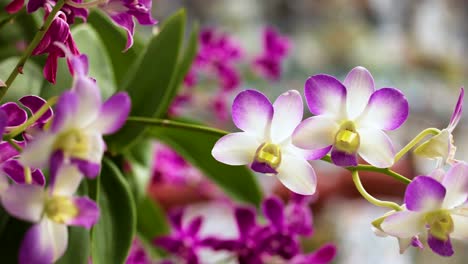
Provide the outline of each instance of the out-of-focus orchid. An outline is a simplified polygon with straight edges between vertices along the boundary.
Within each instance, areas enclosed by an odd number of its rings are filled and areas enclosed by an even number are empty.
[[[253,64],[254,70],[258,71],[261,75],[268,79],[273,80],[278,80],[281,76],[282,66],[282,62],[288,54],[291,47],[290,40],[286,37],[279,34],[275,29],[271,27],[266,27],[263,33],[263,49],[261,54],[255,58]]]
[[[310,77],[305,83],[305,94],[309,109],[314,116],[303,121],[294,132],[292,141],[294,145],[306,149],[316,149],[327,148],[331,149],[331,157],[334,163],[339,166],[357,166],[357,153],[371,165],[383,168],[393,165],[395,153],[393,145],[390,139],[384,131],[393,130],[402,125],[408,116],[409,108],[407,100],[399,90],[392,88],[384,88],[374,91],[374,81],[372,76],[364,67],[355,67],[347,76],[343,84],[332,76],[321,74]]]
[[[420,145],[419,147],[414,150],[415,154],[431,159],[440,159],[441,163],[439,164],[442,165],[446,163],[450,164],[454,164],[456,162],[455,158],[456,146],[455,147],[452,133],[455,128],[460,120],[462,113],[464,93],[464,89],[461,88],[459,97],[455,108],[449,123],[448,127],[444,129],[437,135],[436,135]]]
[[[385,217],[381,221],[379,229],[387,234],[411,242],[406,244],[414,243],[419,244],[418,239],[424,239],[432,250],[436,253],[443,256],[450,256],[454,253],[451,243],[451,238],[460,239],[467,239],[468,237],[468,165],[464,163],[459,163],[451,167],[440,182],[428,176],[417,176],[408,186],[405,195],[405,206],[404,210],[391,213]]]
[[[49,130],[36,134],[35,140],[29,143],[24,150],[20,159],[24,165],[36,168],[40,168],[52,162],[51,156],[63,154],[65,162],[75,163],[81,171],[88,177],[94,177],[98,174],[102,157],[106,146],[102,136],[116,132],[124,123],[128,116],[130,109],[130,100],[127,94],[123,92],[118,93],[109,98],[106,102],[102,103],[99,89],[95,81],[87,76],[88,68],[86,56],[73,56],[70,60],[70,67],[74,76],[74,83],[71,91],[64,92],[59,98],[55,109],[56,113]]]
[[[83,176],[74,166],[68,164],[55,168],[51,168],[51,181],[48,189],[45,189],[41,186],[33,184],[15,184],[11,185],[6,189],[1,197],[2,203],[6,211],[10,214],[20,219],[34,223],[32,227],[27,231],[20,246],[19,259],[19,264],[42,263],[52,263],[61,257],[67,248],[68,238],[67,226],[72,225],[81,226],[87,228],[91,228],[97,221],[99,217],[99,210],[95,202],[85,197],[78,197],[74,196]]]
[[[154,263],[151,260],[150,256],[145,250],[138,238],[134,238],[129,254],[125,262],[125,264],[150,264]]]
[[[186,261],[184,263],[196,264],[200,262],[196,251],[201,247],[203,247],[203,240],[199,236],[199,232],[203,222],[202,217],[197,217],[191,220],[187,225],[183,225],[182,221],[183,215],[183,210],[176,210],[170,214],[170,221],[173,228],[173,231],[171,235],[158,237],[153,241],[154,244],[163,248],[176,256]]]
[[[329,150],[307,151],[298,148],[291,144],[291,135],[297,125],[301,122],[303,114],[303,103],[299,92],[291,90],[279,96],[273,105],[265,95],[255,90],[245,90],[237,95],[232,105],[232,115],[234,124],[243,131],[226,135],[219,140],[213,148],[212,154],[215,159],[228,165],[249,165],[252,170],[265,174],[274,175],[288,188],[294,192],[302,194],[314,194],[316,187],[316,176],[314,170],[307,160],[322,157]]]
[[[114,23],[118,26],[124,29],[127,33],[127,42],[124,51],[128,50],[133,44],[133,38],[135,25],[133,17],[142,25],[153,25],[158,22],[152,18],[151,13],[152,0],[110,0],[108,1],[101,1],[104,3],[100,5],[101,9],[108,14]]]
[[[61,10],[66,16],[66,20],[70,25],[74,24],[76,16],[80,18],[84,21],[86,21],[89,14],[88,9],[80,7],[75,7],[68,4],[81,3],[84,1],[82,0],[75,0],[73,1],[66,1]],[[57,0],[29,0],[27,6],[27,10],[29,14],[36,11],[40,8],[45,8],[46,12],[50,12],[55,5],[57,4]]]

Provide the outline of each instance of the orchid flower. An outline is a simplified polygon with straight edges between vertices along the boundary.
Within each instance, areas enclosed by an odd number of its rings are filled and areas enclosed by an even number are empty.
[[[431,138],[427,141],[423,143],[414,150],[415,154],[431,159],[441,159],[442,163],[440,163],[441,165],[445,163],[451,164],[453,165],[456,161],[454,158],[456,150],[456,145],[455,147],[452,133],[455,128],[460,120],[463,106],[464,90],[465,89],[461,88],[459,97],[455,108],[449,123],[448,127],[444,129],[437,135]]]
[[[41,168],[48,164],[52,156],[62,151],[66,161],[76,164],[87,177],[94,177],[99,173],[101,160],[106,147],[102,136],[113,133],[123,125],[130,111],[130,100],[127,94],[123,92],[117,93],[102,104],[99,88],[95,82],[87,76],[88,68],[86,56],[73,56],[70,63],[72,71],[75,77],[72,90],[65,92],[59,97],[56,108],[56,113],[49,130],[37,133],[35,139],[28,144],[21,155],[20,162],[25,165],[36,168]]]
[[[323,150],[313,151],[306,151],[298,148],[291,144],[291,134],[302,119],[303,111],[303,103],[299,92],[291,90],[279,96],[277,100],[272,105],[265,95],[255,90],[245,90],[237,95],[232,106],[232,116],[234,124],[243,131],[226,135],[217,141],[212,151],[213,157],[220,162],[231,165],[249,165],[251,169],[257,172],[276,176],[286,187],[294,192],[302,194],[313,194],[316,189],[316,176],[314,170],[307,160],[321,157],[325,154]]]
[[[405,206],[402,211],[394,212],[385,217],[380,225],[380,229],[387,234],[413,243],[414,238],[419,239],[427,238],[427,242],[430,248],[436,253],[442,256],[451,256],[454,252],[451,243],[451,238],[460,239],[468,239],[468,164],[462,163],[458,163],[450,168],[440,182],[429,176],[417,176],[408,186],[405,193]]]
[[[75,167],[69,164],[66,164],[59,167],[51,168],[51,181],[48,189],[45,189],[41,186],[33,184],[14,184],[9,186],[1,197],[2,204],[7,212],[13,216],[23,220],[33,222],[32,226],[26,233],[21,244],[19,254],[19,264],[42,263],[53,263],[59,259],[64,253],[67,247],[68,239],[68,235],[67,226],[81,226],[89,229],[96,223],[99,217],[99,210],[95,202],[86,197],[78,197],[74,196],[83,176]]]
[[[374,91],[374,81],[372,76],[364,67],[355,67],[347,76],[343,84],[332,76],[321,74],[310,77],[305,83],[305,95],[309,109],[314,116],[303,121],[294,132],[292,143],[298,147],[306,149],[319,149],[326,148],[331,149],[331,159],[337,166],[357,166],[357,153],[366,161],[372,165],[381,168],[390,167],[394,161],[395,152],[392,142],[384,131],[393,130],[402,125],[407,118],[409,109],[407,99],[399,90],[392,88],[384,88]]]
[[[113,22],[113,23],[122,28],[126,30],[127,36],[127,42],[124,51],[128,50],[133,44],[133,38],[135,26],[133,18],[134,16],[141,25],[153,25],[158,22],[152,18],[151,13],[152,0],[110,0],[108,1],[103,1],[104,4],[100,5],[100,8],[109,15]]]

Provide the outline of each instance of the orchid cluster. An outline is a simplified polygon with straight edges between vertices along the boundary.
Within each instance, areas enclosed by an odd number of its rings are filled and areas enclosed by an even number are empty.
[[[80,226],[90,229],[99,219],[99,209],[96,202],[85,196],[78,196],[78,188],[85,177],[94,178],[99,174],[102,158],[106,147],[102,136],[117,131],[124,123],[130,111],[130,101],[126,93],[117,93],[102,104],[101,94],[96,81],[88,76],[88,61],[85,55],[76,56],[65,47],[58,45],[68,57],[74,77],[73,87],[58,98],[54,110],[50,108],[51,103],[37,96],[23,96],[18,102],[30,111],[30,116],[14,102],[1,105],[3,138],[7,140],[0,143],[2,151],[0,182],[0,192],[1,204],[10,215],[19,219],[33,223],[24,236],[19,251],[18,263],[52,263],[58,260],[67,249],[68,237],[67,226]],[[43,170],[48,170],[49,176],[47,182]],[[21,139],[17,140],[20,134]]]
[[[441,131],[434,128],[426,129],[400,151],[396,153],[392,142],[386,133],[401,126],[408,117],[409,105],[402,92],[394,88],[383,88],[375,90],[373,77],[364,67],[355,67],[346,77],[343,83],[333,76],[321,74],[312,76],[306,80],[304,92],[308,108],[313,115],[302,122],[303,110],[302,99],[298,91],[291,90],[280,95],[273,104],[261,93],[255,90],[246,90],[238,94],[232,105],[232,114],[233,122],[242,132],[231,133],[221,138],[214,146],[212,152],[213,157],[219,161],[231,165],[247,165],[255,172],[275,176],[286,187],[294,192],[305,195],[313,195],[316,191],[317,181],[315,171],[307,161],[321,159],[346,168],[352,172],[354,181],[359,192],[370,202],[376,205],[395,209],[373,223],[377,234],[398,237],[402,253],[411,245],[422,248],[426,244],[436,253],[442,256],[450,256],[454,254],[451,243],[451,238],[468,239],[468,163],[454,159],[456,149],[452,133],[461,118],[464,91],[463,87],[448,127]],[[358,172],[370,166],[388,172],[393,164],[428,135],[433,135],[430,139],[418,146],[413,153],[438,161],[434,173],[416,177],[412,181],[392,172],[399,179],[409,184],[404,197],[404,204],[400,206],[392,202],[378,200],[366,192],[360,181]],[[358,163],[359,156],[370,165],[362,165]]]
[[[70,26],[75,23],[77,17],[86,22],[88,16],[91,8],[98,8],[107,14],[112,20],[115,25],[124,29],[127,35],[127,42],[124,51],[128,50],[133,44],[133,37],[135,29],[134,17],[141,25],[153,25],[158,22],[152,18],[151,13],[152,0],[137,1],[119,0],[97,0],[89,2],[66,0],[29,0],[26,6],[27,13],[32,13],[42,8],[44,9],[44,21],[50,24],[42,39],[32,52],[32,55],[36,55],[47,54],[47,60],[43,70],[44,76],[50,83],[55,83],[56,79],[58,58],[66,56],[61,48],[54,44],[58,42],[66,46],[72,54],[79,55],[80,53],[70,32]],[[4,8],[10,14],[19,12],[24,7],[24,0],[14,0]],[[61,8],[58,10],[52,10],[56,6]]]
[[[296,195],[286,207],[278,197],[271,197],[264,200],[262,204],[262,212],[267,221],[260,221],[260,217],[253,208],[242,206],[234,206],[233,212],[237,226],[237,238],[222,238],[222,235],[218,236],[204,235],[200,231],[203,227],[203,215],[184,221],[183,210],[177,210],[172,213],[170,218],[173,229],[171,235],[158,237],[154,240],[154,244],[167,250],[173,256],[163,263],[203,263],[200,259],[202,251],[212,250],[212,254],[223,253],[227,260],[233,260],[237,263],[253,264],[258,263],[282,263],[307,264],[329,263],[334,259],[336,252],[335,246],[328,244],[323,246],[311,253],[302,252],[299,238],[313,235],[312,217],[307,197]]]
[[[287,37],[280,34],[277,30],[272,27],[267,27],[263,30],[262,41],[262,48],[259,55],[255,55],[252,59],[248,58],[245,51],[237,41],[231,36],[214,28],[208,28],[201,31],[199,37],[199,49],[191,68],[184,79],[184,84],[183,88],[173,102],[170,111],[170,115],[177,116],[181,110],[180,108],[193,100],[194,88],[204,79],[216,82],[219,89],[212,98],[211,107],[220,121],[226,120],[228,111],[227,106],[228,99],[234,90],[238,89],[242,83],[241,63],[251,66],[252,71],[261,77],[271,81],[278,81],[281,77],[283,71],[282,66],[290,51],[291,45],[290,41]]]

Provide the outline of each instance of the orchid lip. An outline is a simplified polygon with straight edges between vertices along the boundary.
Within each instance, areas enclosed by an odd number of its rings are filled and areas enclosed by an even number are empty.
[[[424,220],[429,228],[429,231],[431,235],[441,240],[445,241],[449,239],[449,234],[453,232],[454,226],[453,220],[448,210],[437,210],[425,214]]]
[[[270,143],[263,143],[257,148],[254,159],[252,163],[251,167],[254,171],[262,173],[270,173],[277,174],[277,170],[276,170],[279,166],[281,162],[282,157],[280,148],[278,145]]]
[[[46,203],[45,209],[45,213],[47,217],[57,223],[64,224],[78,215],[78,209],[73,202],[69,197],[61,196],[52,196]]]
[[[347,120],[347,121],[342,122],[338,131],[335,136],[335,145],[334,143],[335,148],[341,151],[348,153],[355,153],[358,149],[360,145],[360,137],[356,130],[355,125],[352,121]]]
[[[72,156],[77,157],[86,157],[89,150],[89,142],[87,136],[81,131],[77,129],[72,129],[60,134],[57,138],[54,144],[54,149],[61,149]]]

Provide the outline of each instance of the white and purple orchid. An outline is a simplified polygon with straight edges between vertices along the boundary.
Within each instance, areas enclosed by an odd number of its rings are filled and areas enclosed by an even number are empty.
[[[418,239],[427,240],[427,243],[434,252],[442,256],[451,256],[454,252],[451,243],[451,238],[460,239],[468,239],[468,165],[464,163],[458,163],[449,169],[440,182],[433,178],[428,176],[418,176],[407,187],[404,199],[405,205],[402,211],[394,212],[385,217],[380,224],[380,230],[386,234],[399,238],[400,242],[408,241],[407,245],[402,248],[403,250],[411,243],[422,246]]]
[[[68,239],[68,233],[67,226],[71,225],[76,226],[81,226],[89,229],[96,223],[99,217],[99,210],[95,202],[86,197],[78,197],[74,195],[83,177],[77,168],[69,164],[65,164],[57,168],[51,169],[51,180],[48,189],[35,184],[12,184],[5,191],[1,197],[2,205],[8,213],[20,219],[34,223],[31,228],[27,231],[20,246],[19,259],[19,264],[40,263],[52,263],[59,259],[64,253],[67,247]]]
[[[393,130],[401,126],[407,118],[409,110],[407,99],[400,91],[394,88],[382,88],[375,91],[373,78],[368,70],[362,67],[355,67],[347,76],[344,83],[329,75],[321,74],[310,77],[305,84],[305,94],[308,107],[311,113],[315,115],[303,121],[294,132],[291,142],[298,147],[306,149],[319,149],[328,148],[331,152],[331,159],[337,166],[357,166],[357,153],[371,165],[383,168],[392,166],[394,160],[395,152],[392,142],[384,131]]]
[[[82,55],[73,57],[70,61],[72,72],[75,76],[72,90],[63,93],[59,98],[55,109],[56,113],[52,121],[50,129],[36,134],[35,140],[27,145],[21,155],[20,162],[25,165],[36,168],[41,168],[48,164],[52,156],[62,151],[66,161],[76,164],[81,171],[88,177],[94,177],[99,173],[101,160],[106,147],[102,136],[116,132],[123,125],[127,118],[130,110],[130,99],[126,93],[120,92],[109,98],[106,102],[102,103],[99,89],[95,81],[87,76],[88,70],[87,56]]]
[[[452,133],[455,128],[460,120],[462,112],[463,106],[464,90],[465,89],[461,88],[459,97],[453,113],[450,120],[448,127],[444,129],[437,135],[431,138],[427,141],[423,143],[414,150],[414,153],[423,157],[430,159],[439,159],[439,165],[441,166],[446,163],[450,164],[454,164],[456,162],[455,158],[456,146],[455,147]]]
[[[323,150],[313,151],[306,151],[298,148],[291,144],[291,136],[297,125],[301,122],[303,114],[303,103],[299,92],[292,90],[284,93],[272,104],[265,95],[255,90],[245,90],[237,95],[232,105],[232,116],[234,124],[243,131],[226,135],[217,141],[212,151],[213,157],[220,162],[231,165],[250,165],[251,169],[257,172],[276,176],[286,187],[296,193],[309,195],[314,193],[316,189],[316,176],[314,170],[307,160],[321,158],[324,154]]]

